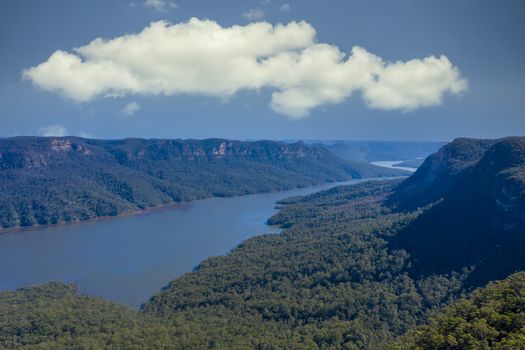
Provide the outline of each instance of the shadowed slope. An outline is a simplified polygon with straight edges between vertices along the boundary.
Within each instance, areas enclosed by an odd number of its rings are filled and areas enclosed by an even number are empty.
[[[476,267],[467,283],[482,285],[492,279],[502,278],[515,271],[525,268],[525,259],[522,253],[525,249],[525,138],[505,138],[497,141],[476,161],[482,149],[479,145],[486,145],[491,142],[461,140],[432,156],[427,160],[425,169],[403,182],[390,198],[390,203],[395,202],[398,208],[404,209],[414,203],[432,206],[391,240],[391,249],[406,249],[411,255],[413,262],[412,273],[419,274],[446,273],[453,270],[458,271],[464,268]],[[447,159],[443,157],[450,149],[462,147],[461,155],[468,154],[459,160],[451,157]],[[443,160],[436,165],[435,159]]]

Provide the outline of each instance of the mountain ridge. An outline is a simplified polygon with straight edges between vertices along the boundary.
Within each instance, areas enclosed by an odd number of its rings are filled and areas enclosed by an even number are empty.
[[[448,327],[447,314],[458,305],[466,305],[464,299],[454,302],[490,278],[505,277],[515,270],[524,269],[522,255],[525,248],[521,226],[523,215],[525,138],[510,138],[486,143],[462,138],[441,151],[449,156],[429,156],[440,161],[414,178],[363,182],[353,185],[339,186],[306,196],[289,198],[279,202],[279,212],[267,221],[287,228],[280,233],[256,236],[244,241],[226,255],[207,258],[192,271],[172,281],[143,305],[141,311],[130,312],[103,300],[79,295],[75,288],[61,283],[0,293],[0,310],[9,316],[8,322],[0,323],[0,343],[9,346],[44,346],[54,341],[67,347],[95,346],[104,347],[196,349],[204,348],[254,349],[379,349],[401,336],[399,344],[429,340],[424,334],[437,335],[431,341],[470,339],[481,331],[488,330],[498,338],[505,337],[507,316],[523,319],[520,299],[505,291],[517,281],[520,289],[523,282],[523,273],[501,283],[503,294],[489,286],[487,298],[475,291],[470,300],[479,300],[490,317],[469,324],[480,313],[474,308],[460,309],[451,317],[468,328]],[[518,307],[511,310],[499,308],[493,301],[506,300]],[[444,327],[432,317],[446,306]],[[523,348],[524,340],[518,331],[508,339]],[[407,185],[419,190],[404,203]],[[430,328],[416,328],[430,318]],[[404,207],[406,203],[421,203],[423,207]],[[498,241],[492,240],[506,234],[508,239]],[[432,188],[442,184],[449,184],[438,191]]]
[[[525,137],[511,137],[495,140],[474,140],[458,139],[427,159],[422,167],[411,177],[401,183],[386,202],[399,210],[413,209],[417,206],[428,206],[421,215],[391,240],[391,249],[405,248],[413,258],[412,274],[423,274],[444,273],[451,270],[474,269],[466,283],[475,286],[483,285],[490,280],[502,278],[511,273],[525,268],[525,262],[520,253],[520,249],[525,249],[525,204]],[[443,154],[454,154],[453,149],[461,151],[455,153],[456,157],[442,158]],[[435,159],[445,160],[436,164]]]
[[[178,202],[216,196],[229,196],[288,189],[353,178],[400,175],[405,173],[343,160],[321,147],[308,146],[301,142],[286,144],[273,141],[242,142],[219,139],[191,140],[144,139],[104,140],[85,139],[76,137],[17,137],[0,140],[0,227],[33,226],[85,220],[103,216],[113,216]]]

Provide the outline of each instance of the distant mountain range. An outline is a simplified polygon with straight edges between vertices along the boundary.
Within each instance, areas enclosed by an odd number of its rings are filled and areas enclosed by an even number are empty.
[[[271,141],[243,142],[217,139],[199,140],[154,140],[136,139],[114,140],[96,140],[73,137],[14,137],[0,140],[0,227],[42,225],[84,220],[101,216],[111,216],[182,201],[214,196],[229,196],[289,189],[354,178],[404,175],[404,172],[341,159],[319,146],[309,146],[300,142],[288,144]]]
[[[436,151],[446,143],[440,142],[382,141],[368,141],[326,140],[307,140],[307,144],[322,145],[341,158],[344,159],[363,162],[368,162],[390,160],[414,160],[426,157]]]

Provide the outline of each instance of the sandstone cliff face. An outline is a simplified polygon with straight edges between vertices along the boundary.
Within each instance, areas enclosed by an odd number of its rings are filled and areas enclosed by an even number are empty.
[[[114,161],[120,163],[150,159],[167,161],[186,160],[199,160],[238,158],[242,158],[261,161],[270,161],[280,159],[296,159],[308,157],[319,159],[328,156],[335,159],[328,151],[320,147],[309,147],[302,143],[286,144],[271,141],[253,142],[231,141],[215,139],[198,141],[194,140],[153,140],[131,139],[112,141],[88,140],[71,137],[65,138],[16,138],[1,140],[0,145],[0,169],[17,168],[36,168],[48,166],[55,162],[61,162],[69,160],[82,160],[83,156],[87,162],[89,157],[98,158],[102,161]]]
[[[25,226],[85,220],[99,216],[116,215],[175,202],[214,196],[229,196],[288,189],[313,185],[326,182],[368,177],[400,175],[404,172],[340,159],[322,147],[306,145],[300,142],[291,144],[269,141],[244,142],[218,139],[198,140],[166,140],[152,139],[96,140],[71,137],[19,137],[0,140],[0,227]]]

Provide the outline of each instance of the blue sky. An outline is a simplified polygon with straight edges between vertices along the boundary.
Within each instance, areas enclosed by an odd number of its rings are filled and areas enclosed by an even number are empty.
[[[305,139],[449,140],[461,136],[489,138],[525,134],[525,40],[525,1],[476,1],[472,0],[408,1],[377,0],[305,1],[280,0],[170,1],[153,0],[89,1],[4,0],[0,4],[0,136],[60,134],[82,135],[99,138],[146,137],[174,138]],[[65,71],[68,62],[73,62],[78,69]],[[92,43],[97,37],[105,40]]]

